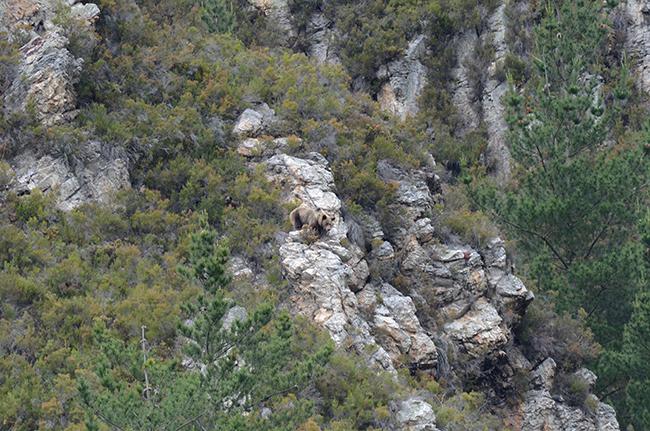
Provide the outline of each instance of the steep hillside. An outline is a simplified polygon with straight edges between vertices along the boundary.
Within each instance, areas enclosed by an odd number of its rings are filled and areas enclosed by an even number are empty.
[[[571,2],[430,0],[344,2],[339,0],[103,0],[95,4],[69,0],[7,0],[0,3],[0,262],[0,430],[52,429],[459,430],[641,430],[650,427],[648,350],[644,346],[650,320],[647,275],[649,261],[647,82],[648,9],[642,2]],[[288,215],[297,207],[328,217],[316,230],[294,226]]]

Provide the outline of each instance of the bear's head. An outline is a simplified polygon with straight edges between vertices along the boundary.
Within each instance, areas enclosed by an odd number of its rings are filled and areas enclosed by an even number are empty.
[[[318,219],[318,224],[321,229],[325,232],[329,232],[333,226],[334,218],[329,216],[323,212],[319,210]]]

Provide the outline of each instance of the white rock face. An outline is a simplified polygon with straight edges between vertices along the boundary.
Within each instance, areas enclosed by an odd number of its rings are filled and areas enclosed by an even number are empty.
[[[418,99],[426,84],[426,68],[421,61],[426,54],[425,35],[420,35],[408,43],[408,47],[403,57],[380,68],[377,75],[379,79],[388,79],[382,87],[378,95],[378,101],[382,109],[403,119],[418,113]]]
[[[278,29],[282,32],[282,41],[285,42],[295,37],[295,32],[292,26],[291,17],[287,0],[249,0],[250,5],[251,4],[259,10],[273,22],[277,25]]]
[[[78,80],[83,60],[73,58],[66,47],[68,42],[65,37],[56,32],[47,32],[42,36],[36,36],[20,49],[21,59],[17,72],[16,77],[4,96],[4,110],[8,112],[25,112],[29,104],[33,104],[36,111],[37,118],[47,125],[59,124],[74,117],[76,105],[76,95],[74,91],[74,85]]]
[[[71,7],[71,11],[74,18],[85,22],[89,24],[95,23],[98,18],[100,14],[100,10],[98,6],[92,3],[76,3]]]
[[[452,89],[452,100],[458,112],[462,125],[461,136],[469,131],[478,127],[481,119],[480,112],[477,108],[474,98],[472,84],[470,78],[469,64],[474,58],[475,47],[478,41],[478,38],[474,30],[468,30],[459,35],[455,43],[456,49],[456,64],[451,73],[453,78]]]
[[[505,3],[503,3],[491,14],[488,20],[488,31],[484,38],[491,41],[495,52],[494,59],[488,69],[488,77],[482,97],[482,108],[483,120],[486,124],[488,136],[487,159],[488,164],[495,172],[497,180],[504,185],[509,180],[511,173],[511,155],[506,142],[506,133],[508,129],[506,121],[506,111],[502,100],[507,91],[507,83],[499,80],[496,75],[498,65],[503,61],[508,50],[505,39],[506,30]]]
[[[435,365],[437,358],[437,352],[434,344],[422,327],[416,315],[416,309],[411,298],[402,294],[389,284],[385,283],[379,287],[369,284],[357,295],[360,307],[368,319],[373,332],[384,346],[389,346],[388,351],[393,361],[398,361],[401,354],[408,357],[411,364],[416,364],[420,368],[430,368]]]
[[[497,75],[498,68],[507,53],[508,49],[505,39],[506,30],[505,1],[487,17],[487,28],[480,36],[472,29],[466,31],[458,37],[456,43],[457,63],[452,72],[455,81],[452,86],[452,99],[458,111],[462,123],[461,136],[478,128],[482,121],[487,129],[488,139],[487,154],[487,162],[499,182],[503,184],[510,178],[511,168],[511,156],[505,140],[507,129],[505,118],[505,107],[502,100],[507,91],[507,83],[500,81]],[[476,61],[476,46],[483,43],[492,44],[495,54],[488,69],[484,71],[486,78],[482,93],[477,95],[470,78],[470,65]]]
[[[129,173],[125,159],[118,157],[113,158],[99,142],[90,141],[82,156],[83,162],[75,167],[69,165],[65,158],[48,155],[38,157],[32,152],[28,151],[12,159],[11,164],[15,173],[15,178],[10,185],[10,189],[20,194],[37,189],[46,192],[56,192],[58,196],[57,205],[62,210],[71,210],[84,203],[94,201],[108,203],[114,192],[118,190],[130,187]]]
[[[341,64],[340,60],[333,46],[336,33],[333,27],[333,23],[329,20],[321,13],[316,13],[311,19],[308,25],[307,31],[309,44],[308,51],[309,56],[314,59],[320,64]]]
[[[339,219],[338,213],[341,207],[341,202],[334,192],[334,178],[325,159],[317,153],[310,153],[311,159],[301,159],[283,154],[275,155],[264,163],[268,166],[269,178],[284,185],[285,199],[289,200],[297,199],[314,208],[319,208],[330,213]]]
[[[522,420],[521,431],[528,431],[619,431],[619,426],[612,407],[599,401],[592,393],[587,396],[593,399],[590,401],[598,407],[590,414],[579,407],[573,407],[559,401],[550,393],[555,375],[555,362],[550,358],[541,363],[533,372],[529,391],[525,394],[525,399],[521,410]],[[586,379],[587,383],[595,382],[593,372],[582,368],[575,374]]]
[[[439,190],[438,179],[426,171],[414,171],[407,174],[384,162],[380,162],[377,167],[380,178],[398,185],[393,212],[397,217],[391,222],[403,227],[393,229],[391,241],[392,257],[399,256],[396,263],[405,284],[400,290],[411,298],[419,316],[421,326],[430,332],[449,341],[461,351],[476,359],[487,357],[502,349],[512,338],[510,325],[523,313],[533,297],[521,281],[511,273],[503,241],[497,237],[488,242],[483,250],[476,250],[469,246],[460,244],[442,244],[434,240],[435,229],[430,218],[426,216],[431,210],[438,197],[431,192]]]
[[[292,232],[279,250],[283,269],[290,283],[291,291],[287,305],[292,312],[308,317],[328,331],[337,345],[352,348],[367,357],[370,363],[394,373],[396,361],[404,355],[413,363],[423,366],[434,366],[436,357],[435,346],[419,323],[412,300],[385,283],[378,287],[366,284],[369,274],[368,266],[363,253],[357,246],[346,241],[347,227],[339,212],[341,204],[335,193],[333,176],[324,159],[316,154],[310,154],[311,159],[303,159],[280,154],[265,161],[269,179],[281,185],[285,191],[284,198],[289,201],[297,198],[309,206],[322,209],[334,216],[335,224],[332,230],[312,244],[304,243],[300,232]]]
[[[494,307],[482,297],[472,304],[471,309],[464,315],[445,325],[444,330],[454,339],[458,341],[469,354],[478,357],[482,356],[504,345],[508,341],[508,337],[507,333],[501,325],[503,321]]]
[[[438,431],[436,424],[436,418],[431,405],[424,401],[415,397],[414,397],[395,403],[391,407],[398,427],[397,429],[401,431]]]
[[[84,62],[74,57],[67,49],[68,41],[62,34],[61,29],[51,22],[58,2],[47,0],[9,0],[0,4],[0,23],[14,35],[31,36],[30,40],[20,48],[20,60],[15,72],[15,78],[3,96],[3,109],[8,113],[23,113],[33,106],[37,118],[46,126],[59,125],[74,118],[77,112],[74,86],[78,79]],[[22,194],[38,189],[57,193],[57,206],[64,210],[70,210],[84,203],[94,201],[107,202],[115,191],[130,186],[127,157],[123,150],[111,148],[99,142],[89,141],[70,155],[66,155],[46,142],[41,147],[23,149],[9,161],[15,176],[10,181],[9,190]],[[91,26],[99,16],[100,10],[94,3],[61,3],[61,7],[71,7],[71,14],[79,26]]]
[[[650,92],[650,31],[647,29],[650,24],[650,3],[645,0],[626,0],[622,5],[627,16],[628,21],[626,27],[627,36],[626,47],[630,54],[633,66],[633,70],[637,76],[637,82],[640,88],[646,92]]]
[[[237,121],[233,129],[233,134],[237,136],[254,136],[262,130],[264,118],[262,114],[254,110],[250,109],[246,109],[240,116]]]

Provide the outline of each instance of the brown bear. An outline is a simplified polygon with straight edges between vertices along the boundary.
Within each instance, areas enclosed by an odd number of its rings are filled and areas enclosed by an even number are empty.
[[[303,206],[294,209],[290,214],[289,218],[295,229],[301,229],[305,226],[309,226],[310,228],[321,236],[332,228],[333,224],[334,218],[329,216],[320,209],[316,210]]]

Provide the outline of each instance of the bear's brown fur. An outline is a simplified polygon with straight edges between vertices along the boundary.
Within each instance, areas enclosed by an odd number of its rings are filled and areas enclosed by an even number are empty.
[[[316,210],[303,206],[294,209],[290,214],[289,218],[295,229],[301,229],[305,226],[309,226],[314,231],[321,235],[329,231],[333,225],[334,218],[329,216],[320,209]]]

